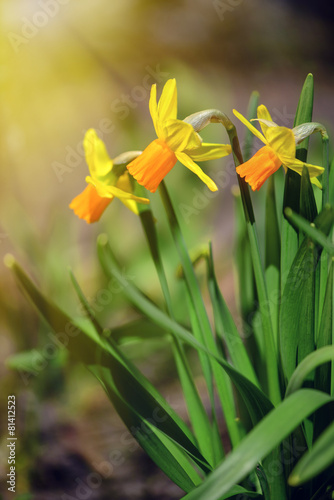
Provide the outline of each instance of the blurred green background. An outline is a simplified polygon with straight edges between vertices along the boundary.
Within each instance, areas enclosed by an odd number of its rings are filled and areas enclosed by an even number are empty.
[[[71,267],[91,301],[106,284],[96,258],[95,241],[98,233],[107,232],[127,271],[146,292],[160,301],[157,282],[138,219],[115,200],[97,224],[88,225],[69,210],[68,204],[85,186],[86,166],[82,149],[82,139],[87,128],[95,128],[105,142],[111,158],[130,149],[144,149],[155,136],[148,109],[149,87],[157,82],[159,93],[168,78],[177,78],[179,118],[207,108],[219,108],[231,117],[233,107],[245,114],[251,90],[259,90],[261,102],[265,104],[279,124],[292,126],[300,89],[308,72],[314,73],[315,82],[314,120],[322,122],[333,133],[333,16],[330,2],[243,0],[116,0],[109,2],[105,0],[1,0],[0,82],[1,94],[0,121],[0,183],[1,187],[0,254],[12,253],[47,294],[68,311],[78,310],[78,302],[71,288],[67,267]],[[5,427],[7,394],[16,393],[21,405],[19,420],[22,435],[21,472],[18,480],[22,492],[42,489],[44,478],[36,478],[34,471],[44,456],[35,441],[41,440],[41,432],[51,433],[45,422],[57,426],[61,422],[79,418],[84,429],[64,429],[52,445],[61,447],[71,433],[79,437],[84,430],[88,436],[83,447],[101,457],[114,442],[108,403],[97,383],[81,368],[69,369],[55,363],[25,384],[20,375],[6,367],[5,360],[14,353],[36,347],[47,330],[21,294],[7,268],[1,263],[1,335],[0,339],[1,411]],[[230,265],[233,248],[233,201],[230,190],[236,181],[231,169],[231,159],[207,163],[204,167],[209,174],[226,169],[219,193],[209,197],[205,187],[181,165],[177,165],[167,178],[190,247],[197,247],[212,238],[223,290],[228,303],[234,308],[232,275]],[[99,314],[111,327],[137,315],[116,295],[110,306]],[[170,274],[175,272],[178,257],[168,250],[171,243],[159,202],[156,195],[152,199]],[[165,378],[163,367],[166,360],[155,345],[149,364],[143,365],[149,376],[158,382]],[[101,416],[100,426],[109,421],[101,450],[88,427],[95,413]],[[227,137],[221,128],[212,125],[202,133],[206,141],[227,143]],[[319,162],[320,140],[315,138],[310,160]],[[171,283],[175,299],[181,293],[179,285]],[[179,492],[169,492],[167,498],[178,498]],[[122,429],[120,422],[112,422],[116,429]],[[2,442],[0,458],[6,459]],[[242,142],[243,129],[237,124]],[[44,403],[54,399],[50,407]]]

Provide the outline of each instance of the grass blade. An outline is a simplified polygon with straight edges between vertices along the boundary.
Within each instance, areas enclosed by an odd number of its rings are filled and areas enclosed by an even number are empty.
[[[334,461],[334,421],[319,437],[314,444],[312,449],[306,452],[295,467],[289,478],[289,484],[292,486],[298,486],[316,477],[327,468],[333,465]]]
[[[201,478],[190,463],[189,459],[181,448],[162,431],[156,425],[155,421],[152,425],[153,418],[144,417],[131,405],[127,399],[119,394],[108,371],[96,365],[90,369],[100,381],[116,410],[130,432],[146,452],[161,470],[176,484],[186,492],[190,491],[201,482]]]
[[[299,365],[298,365],[290,379],[286,392],[286,398],[301,388],[303,383],[309,374],[314,370],[321,365],[330,361],[334,360],[334,346],[325,346],[313,352],[303,359]]]
[[[216,353],[209,350],[202,344],[186,329],[171,319],[146,298],[135,286],[127,281],[118,267],[111,250],[108,244],[106,235],[101,235],[98,240],[98,252],[101,263],[106,272],[109,277],[114,277],[122,287],[128,299],[154,322],[168,331],[172,331],[178,338],[198,350],[201,350],[216,360],[223,369],[228,373],[244,400],[252,419],[254,426],[269,411],[273,408],[273,405],[260,389],[257,388],[251,381],[246,378]]]
[[[211,426],[209,419],[197,390],[182,344],[176,336],[172,334],[172,345],[173,353],[178,373],[187,407],[189,417],[201,451],[207,458],[212,466],[216,461],[214,449],[214,443],[221,443],[220,437],[218,431],[215,433]],[[140,211],[140,217],[152,258],[157,272],[164,297],[168,314],[174,320],[174,316],[172,302],[166,277],[160,252],[154,218],[152,212],[146,207],[142,207]],[[220,460],[224,454],[221,446],[219,456]],[[200,356],[204,356],[207,363],[207,355],[201,352]]]
[[[226,458],[223,463],[207,476],[201,485],[184,497],[185,500],[202,500],[206,498],[213,500],[219,500],[229,489],[247,476],[256,466],[263,459],[275,448],[306,418],[320,407],[332,401],[330,397],[322,392],[308,389],[301,389],[282,402],[261,421]]]
[[[283,291],[285,287],[285,283],[298,248],[298,232],[284,217],[286,207],[291,208],[294,212],[299,213],[300,186],[301,178],[298,174],[289,168],[286,174],[284,194],[281,242],[281,290]],[[294,127],[312,121],[314,90],[313,76],[308,74],[305,80],[301,93],[298,104],[294,122]],[[305,162],[307,158],[308,137],[296,147],[296,157],[300,160]]]
[[[268,294],[270,312],[271,312],[273,330],[275,345],[277,351],[278,339],[279,303],[280,281],[280,233],[277,215],[274,176],[271,176],[268,181],[265,210],[265,275]]]
[[[317,262],[317,254],[315,246],[313,242],[306,237],[292,264],[283,293],[282,298],[280,320],[280,350],[282,366],[285,379],[288,382],[293,373],[297,364],[305,357],[314,350],[314,311],[315,289],[315,270]]]
[[[129,402],[143,416],[150,418],[158,412],[160,416],[155,425],[174,440],[180,443],[183,447],[204,471],[211,470],[209,465],[197,449],[194,438],[184,422],[136,367],[126,360],[115,344],[111,340],[108,344],[103,337],[98,334],[89,320],[79,322],[71,318],[43,296],[13,258],[7,258],[7,262],[24,290],[39,312],[58,335],[58,340],[64,344],[74,358],[88,366],[100,365],[111,370],[114,382],[121,395],[123,390]]]
[[[323,229],[319,229],[316,224],[311,224],[306,220],[298,214],[294,212],[290,209],[286,209],[285,213],[287,217],[292,223],[300,228],[308,236],[315,242],[325,249],[330,255],[334,256],[334,245],[331,240],[327,237],[334,223],[334,210],[331,206],[326,206],[321,213],[321,216],[323,221]]]

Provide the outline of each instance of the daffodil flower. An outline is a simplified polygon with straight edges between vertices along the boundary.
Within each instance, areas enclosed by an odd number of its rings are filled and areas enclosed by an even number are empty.
[[[74,198],[69,206],[79,218],[83,219],[88,223],[97,222],[106,208],[112,202],[115,197],[120,199],[128,208],[136,214],[138,214],[138,210],[137,203],[149,203],[148,199],[135,196],[132,191],[131,179],[126,167],[127,163],[140,155],[142,151],[135,151],[124,153],[113,160],[111,160],[106,150],[105,144],[99,138],[94,129],[89,129],[86,134],[83,142],[84,146],[86,160],[89,168],[90,176],[86,177],[87,186],[84,191]]]
[[[158,138],[151,142],[141,155],[126,166],[132,176],[142,185],[154,193],[162,180],[174,166],[178,160],[201,179],[212,191],[216,191],[218,188],[211,178],[207,176],[195,162],[220,158],[228,155],[231,151],[230,145],[203,143],[201,138],[191,124],[177,119],[177,91],[175,79],[170,79],[165,84],[158,105],[157,101],[157,91],[155,83],[151,89],[149,107],[155,130]]]
[[[304,167],[308,169],[311,182],[321,188],[321,183],[315,178],[324,172],[324,168],[303,162],[296,158],[296,145],[316,130],[319,124],[306,124],[290,129],[286,127],[279,126],[273,122],[269,112],[264,105],[260,105],[257,110],[257,120],[260,124],[262,133],[255,128],[250,122],[237,111],[232,110],[236,117],[258,138],[265,144],[251,159],[237,167],[236,172],[249,183],[253,191],[258,190],[268,178],[271,175],[279,169],[282,164],[286,172],[288,168],[301,175]]]

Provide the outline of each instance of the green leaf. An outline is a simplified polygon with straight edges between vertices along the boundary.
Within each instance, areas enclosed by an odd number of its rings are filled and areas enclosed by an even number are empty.
[[[317,260],[317,254],[314,243],[308,238],[305,238],[292,264],[283,293],[282,298],[280,320],[280,349],[283,372],[286,380],[289,380],[297,364],[306,356],[314,350],[314,311],[315,289],[315,271]]]
[[[250,329],[251,325],[249,319],[255,312],[257,305],[257,300],[255,286],[255,282],[248,235],[243,207],[239,189],[234,189],[233,192],[235,200],[235,236],[234,250],[235,262],[237,270],[239,303],[240,311],[242,318],[246,328]]]
[[[114,277],[122,287],[129,300],[154,322],[167,330],[172,332],[181,340],[187,343],[196,349],[204,351],[208,355],[213,357],[228,374],[239,391],[241,396],[244,400],[254,424],[261,420],[266,413],[272,409],[273,405],[267,397],[250,381],[242,375],[221,357],[209,350],[198,341],[195,338],[190,332],[167,316],[150,301],[131,283],[125,279],[117,265],[116,261],[108,244],[106,235],[101,235],[98,240],[98,252],[101,263],[106,273],[110,277]]]
[[[321,215],[323,223],[322,224],[323,228],[320,229],[319,226],[315,227],[315,225],[310,223],[302,217],[290,209],[286,209],[285,213],[287,217],[293,224],[297,226],[309,236],[313,241],[317,243],[327,251],[330,255],[334,255],[334,245],[330,239],[326,236],[329,232],[334,223],[334,210],[331,206],[327,206],[322,210]]]
[[[297,364],[306,356],[314,350],[315,300],[315,278],[316,268],[321,249],[307,236],[304,240],[298,251],[290,270],[282,297],[280,324],[280,346],[282,365],[286,379],[289,380]],[[325,208],[317,217],[314,222],[315,226],[320,230],[326,234],[330,229],[333,223],[333,209],[329,208]],[[298,216],[298,220],[305,220]]]
[[[262,495],[256,492],[247,490],[241,486],[240,485],[236,485],[231,488],[229,492],[223,495],[220,499],[221,500],[235,499],[234,500],[241,498],[239,499],[258,498],[263,498]]]
[[[283,291],[285,287],[285,282],[296,254],[298,247],[298,232],[291,226],[287,220],[283,217],[282,221],[281,238],[281,290]],[[299,100],[294,122],[294,127],[312,121],[313,104],[314,89],[313,76],[308,74],[304,83]],[[290,207],[294,212],[299,213],[300,188],[301,180],[300,175],[288,168],[286,175],[283,205],[283,216],[287,207]],[[296,157],[305,163],[307,157],[308,137],[296,147]]]
[[[184,497],[185,500],[201,500],[205,499],[218,500],[234,486],[248,475],[256,466],[263,459],[275,448],[306,418],[320,407],[332,401],[330,397],[322,392],[308,389],[301,389],[293,394],[281,403],[262,420],[225,459],[223,463],[207,476],[201,485]]]
[[[328,275],[326,291],[323,306],[320,324],[317,339],[316,338],[317,349],[333,344],[333,277],[333,271],[334,273],[333,261],[331,264]],[[319,369],[316,374],[315,387],[320,390],[330,393],[331,389],[331,365],[326,365]]]
[[[280,387],[278,373],[278,365],[277,354],[275,350],[274,337],[269,305],[263,265],[261,259],[253,209],[248,186],[244,179],[238,175],[238,180],[244,211],[252,261],[257,291],[263,331],[265,331],[264,337],[267,362],[265,366],[267,371],[265,381],[266,385],[265,390],[269,395],[270,398],[275,404],[281,400]],[[226,128],[231,143],[233,156],[236,167],[244,162],[241,153],[238,139],[234,125],[232,123]]]
[[[53,303],[45,298],[11,255],[7,255],[5,259],[5,263],[12,271],[27,297],[31,301],[38,311],[45,319],[55,332],[58,342],[68,349],[72,358],[79,362],[90,364],[95,362],[100,357],[102,345],[98,336],[90,321],[85,318],[71,318]]]
[[[236,369],[257,386],[260,386],[252,364],[251,363],[244,345],[231,314],[221,293],[215,274],[211,243],[210,245],[210,250],[207,258],[208,280],[208,284],[214,315],[217,335],[219,335],[226,344],[227,349],[232,362]]]
[[[310,222],[314,221],[318,214],[317,209],[313,188],[311,183],[307,167],[304,166],[303,168],[301,180],[300,201],[300,207],[299,214]]]
[[[110,374],[107,370],[97,366],[90,369],[100,381],[108,395],[115,408],[130,432],[146,452],[161,470],[176,484],[182,489],[187,492],[192,490],[195,486],[201,482],[200,476],[196,473],[187,456],[179,445],[172,440],[161,430],[156,426],[157,420],[164,420],[165,416],[159,414],[157,407],[156,412],[149,417],[145,417],[126,399],[126,395],[122,397],[118,391]]]
[[[312,122],[313,109],[314,91],[314,85],[313,76],[310,72],[306,78],[304,83],[298,104],[294,122],[294,127],[298,126],[304,123]],[[309,138],[309,136],[296,146],[296,157],[302,161],[306,163]]]
[[[209,363],[208,355],[200,350],[199,349],[198,354],[201,364],[204,377],[206,380],[210,380],[209,391],[209,396],[211,404],[211,411],[212,425],[207,425],[206,431],[211,431],[211,439],[213,455],[212,458],[215,465],[220,462],[224,455],[224,450],[220,436],[218,422],[216,413],[213,409],[215,404],[215,396],[213,382],[214,374],[218,375],[219,379],[222,378],[223,383],[219,380],[219,385],[217,388],[220,395],[220,391],[223,387],[223,391],[224,401],[226,398],[227,409],[230,409],[229,398],[231,395],[228,391],[228,384],[230,384],[229,378],[217,363]],[[198,333],[199,326],[195,309],[193,304],[188,295],[186,295],[186,302],[188,307],[191,325],[195,338],[201,337],[199,331]],[[227,378],[226,385],[224,382]],[[210,361],[213,361],[211,357]]]
[[[167,334],[166,333],[165,330],[154,324],[146,318],[140,318],[120,326],[112,328],[111,333],[112,337],[117,343],[121,344],[125,343],[129,341],[135,341],[142,342],[143,340],[147,340],[156,338],[160,338]]]
[[[329,172],[329,183],[328,196],[329,204],[332,206],[334,206],[334,157],[333,157],[330,163]]]
[[[334,360],[334,346],[327,346],[316,350],[303,359],[297,367],[293,373],[290,379],[286,392],[286,397],[287,397],[301,388],[304,381],[309,374],[319,366],[330,361]]]
[[[306,452],[295,467],[290,476],[288,481],[291,486],[298,486],[316,477],[327,468],[333,465],[334,461],[334,421],[319,437],[312,447],[312,449]]]
[[[20,352],[7,357],[5,363],[9,368],[18,370],[21,372],[26,372],[29,374],[36,374],[40,373],[36,366],[41,366],[39,365],[41,358],[44,359],[38,349],[32,349],[32,350]],[[59,351],[59,355],[57,357],[57,362],[60,366],[65,364],[67,358],[65,354],[67,351]]]
[[[110,369],[115,385],[120,393],[124,392],[129,402],[143,418],[152,418],[157,412],[160,417],[155,423],[159,428],[186,449],[196,462],[199,467],[207,471],[210,467],[198,450],[193,437],[189,429],[183,421],[158,392],[133,364],[126,360],[111,338],[108,344],[103,337],[99,336],[92,324],[89,320],[79,321],[71,318],[43,296],[12,257],[7,259],[7,264],[13,271],[16,277],[26,293],[38,310],[58,335],[58,340],[63,343],[73,357],[89,366],[103,366]],[[80,293],[80,298],[84,295]]]
[[[182,233],[172,202],[163,180],[159,186],[159,191],[165,210],[168,219],[169,225],[181,264],[186,285],[186,289],[192,315],[192,319],[193,333],[196,339],[210,351],[217,354],[217,350],[211,326],[204,303],[199,285]],[[213,365],[213,360],[202,352],[199,352],[200,362],[210,398],[212,416],[215,423],[217,419],[214,397],[214,387],[212,373],[217,369]],[[217,430],[214,437],[215,441],[220,438]],[[216,426],[214,425],[214,433]]]
[[[286,279],[298,249],[298,232],[284,216],[288,208],[291,208],[295,213],[299,212],[300,185],[301,180],[300,175],[288,168],[285,178],[285,183],[283,205],[283,214],[281,228],[281,290],[284,290]]]
[[[276,202],[274,176],[269,176],[267,188],[265,214],[265,275],[269,301],[269,306],[271,314],[275,344],[276,351],[277,350],[277,346],[279,310],[279,302],[278,298],[280,283],[280,234],[276,206]]]
[[[183,346],[179,339],[172,333],[172,349],[189,416],[200,450],[205,455],[212,466],[215,462],[214,453],[215,443],[220,444],[220,451],[219,458],[223,457],[221,442],[218,431],[215,434],[211,427],[209,419],[197,390]],[[156,270],[164,297],[168,314],[174,320],[174,316],[172,302],[162,260],[158,242],[155,221],[151,210],[147,209],[140,212],[140,216],[145,235]],[[200,353],[206,358],[206,354]]]

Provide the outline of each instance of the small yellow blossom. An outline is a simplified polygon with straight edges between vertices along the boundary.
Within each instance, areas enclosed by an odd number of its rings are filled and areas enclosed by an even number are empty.
[[[220,158],[228,155],[232,148],[228,145],[204,143],[199,135],[189,123],[177,119],[177,91],[175,79],[170,79],[165,84],[158,105],[156,85],[152,85],[149,106],[150,112],[158,139],[150,143],[140,156],[128,164],[127,168],[131,174],[139,183],[152,192],[155,192],[161,181],[174,166],[178,160],[201,179],[212,191],[216,191],[218,188],[211,178],[207,176],[195,162]]]
[[[251,132],[265,144],[251,159],[237,167],[236,172],[249,183],[253,191],[259,190],[268,177],[280,168],[281,164],[286,171],[288,167],[301,175],[304,166],[307,167],[310,176],[311,182],[321,188],[321,183],[315,178],[324,172],[324,168],[303,162],[296,158],[296,143],[298,143],[313,132],[315,127],[309,127],[309,133],[299,134],[300,126],[293,129],[280,126],[273,122],[269,112],[264,105],[260,105],[257,110],[257,116],[262,130],[261,134],[250,122],[237,111],[233,109],[233,112]],[[304,127],[306,131],[308,127]]]
[[[74,198],[69,206],[79,218],[83,219],[88,223],[97,222],[106,208],[115,197],[120,199],[128,208],[136,214],[138,214],[138,210],[137,203],[149,203],[148,199],[135,196],[132,191],[131,179],[124,165],[142,152],[129,152],[119,156],[117,162],[110,159],[103,141],[99,138],[94,129],[89,129],[86,134],[83,142],[84,146],[86,161],[89,168],[90,176],[86,177],[87,186],[84,191]]]

